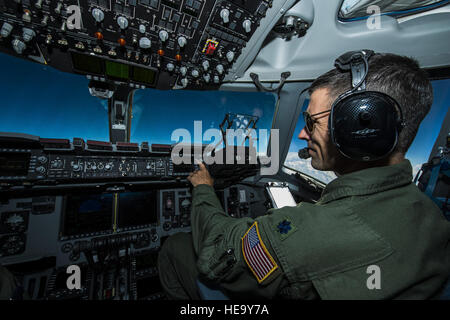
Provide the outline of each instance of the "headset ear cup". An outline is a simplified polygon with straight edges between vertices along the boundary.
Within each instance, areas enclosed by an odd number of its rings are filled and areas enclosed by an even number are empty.
[[[399,118],[398,105],[395,100],[383,93],[371,91],[360,91],[343,95],[333,104],[329,121],[330,135],[334,144],[343,155],[351,159],[361,161],[371,161],[380,159],[389,155],[394,149],[398,140],[398,120]],[[401,112],[400,119],[402,119]]]

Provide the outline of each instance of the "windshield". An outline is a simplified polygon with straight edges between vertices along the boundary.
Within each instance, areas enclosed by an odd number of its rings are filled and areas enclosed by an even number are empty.
[[[4,76],[0,78],[2,97],[2,116],[0,120],[0,131],[24,133],[47,138],[62,138],[71,139],[75,137],[94,140],[109,141],[109,133],[108,106],[107,101],[91,96],[88,89],[88,80],[83,76],[61,72],[53,68],[2,54],[0,54],[0,67]],[[187,142],[208,144],[214,142],[202,139],[205,131],[211,128],[218,129],[227,114],[232,115],[244,125],[251,121],[251,128],[256,128],[257,135],[262,130],[270,131],[275,108],[276,98],[273,93],[216,91],[184,91],[144,89],[135,91],[133,99],[131,129],[131,142],[148,142],[152,144],[172,144],[178,142],[172,140],[172,133],[177,129],[186,129],[191,135],[191,140]],[[270,133],[261,137],[256,145],[258,153],[266,153]],[[195,125],[200,125],[201,135],[195,135]],[[238,139],[235,140],[229,144],[237,144]],[[235,120],[232,129],[237,129]]]
[[[190,141],[182,141],[187,142],[207,144],[220,141],[209,141],[203,138],[205,131],[212,128],[219,129],[226,115],[231,113],[236,119],[244,118],[241,124],[248,124],[246,119],[256,119],[256,130],[259,140],[256,146],[259,153],[266,153],[269,135],[259,135],[261,129],[270,131],[274,114],[276,99],[275,95],[271,93],[253,92],[207,91],[164,91],[148,89],[135,91],[132,114],[131,141],[136,142],[148,141],[152,144],[156,143],[171,144],[181,141],[172,141],[172,133],[178,129],[185,129],[191,134]],[[237,144],[239,140],[235,139],[233,143],[229,140],[229,144]],[[236,121],[231,129],[236,129]]]
[[[83,76],[61,72],[53,68],[13,57],[5,54],[0,54],[0,68],[2,72],[0,83],[2,95],[0,125],[0,131],[24,133],[47,138],[64,138],[71,139],[75,137],[96,140],[109,141],[107,104],[89,94],[88,87],[88,80]]]
[[[345,21],[357,20],[366,18],[374,12],[371,6],[377,6],[381,14],[384,14],[396,16],[403,16],[433,9],[440,6],[450,3],[450,0],[398,0],[394,1],[390,0],[344,0],[339,11],[339,19]]]

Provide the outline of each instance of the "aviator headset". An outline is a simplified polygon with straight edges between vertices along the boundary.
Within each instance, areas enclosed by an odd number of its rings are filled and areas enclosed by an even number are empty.
[[[332,105],[329,120],[329,128],[332,142],[343,155],[351,159],[359,161],[373,161],[387,157],[397,145],[399,133],[404,126],[402,111],[397,101],[385,93],[374,91],[366,91],[365,81],[369,67],[368,61],[375,52],[371,50],[350,51],[335,59],[335,66],[342,71],[351,71],[352,83],[352,89],[338,97]]]

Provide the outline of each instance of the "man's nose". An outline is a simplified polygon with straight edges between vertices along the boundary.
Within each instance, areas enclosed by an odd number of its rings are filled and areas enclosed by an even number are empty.
[[[303,128],[298,136],[299,139],[304,140],[310,140],[310,136],[305,129],[306,128]]]

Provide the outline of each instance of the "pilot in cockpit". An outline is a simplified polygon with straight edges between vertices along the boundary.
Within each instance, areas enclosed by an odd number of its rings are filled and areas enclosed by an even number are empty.
[[[369,50],[346,53],[336,60],[336,68],[317,78],[309,89],[311,97],[307,111],[303,114],[306,124],[298,137],[308,143],[308,151],[315,169],[335,172],[339,177],[328,184],[317,204],[301,203],[296,206],[273,209],[256,219],[246,218],[237,219],[227,216],[214,192],[214,182],[204,164],[187,178],[193,184],[192,223],[192,234],[182,233],[170,237],[164,244],[159,256],[159,270],[162,284],[168,296],[174,299],[200,299],[199,283],[216,288],[229,298],[352,299],[425,299],[438,298],[450,274],[450,227],[435,204],[412,183],[412,167],[405,155],[433,101],[432,87],[425,73],[414,59],[391,54],[376,54]]]

